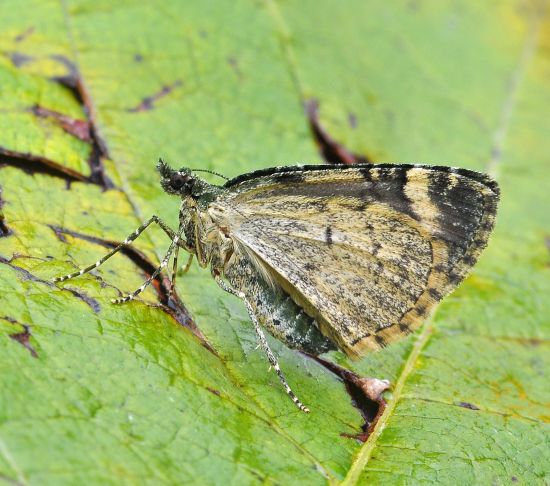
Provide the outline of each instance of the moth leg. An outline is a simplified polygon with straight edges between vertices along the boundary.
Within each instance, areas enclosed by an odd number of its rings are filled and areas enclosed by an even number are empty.
[[[146,281],[138,289],[131,293],[121,298],[111,300],[115,304],[120,304],[134,299],[138,295],[156,278],[163,268],[167,266],[169,260],[175,248],[177,248],[180,240],[181,231],[175,235],[160,265]]]
[[[168,297],[171,298],[174,292],[175,288],[176,279],[177,273],[178,255],[180,246],[177,246],[174,253],[173,267],[172,270],[171,285],[169,290]],[[193,254],[191,253],[185,266],[182,270],[183,275],[188,272],[191,266],[193,258]]]
[[[189,270],[191,266],[193,259],[194,254],[192,253],[191,253],[185,266],[182,270],[182,274],[186,274]]]
[[[153,223],[157,223],[172,240],[175,238],[176,234],[168,225],[157,216],[153,215],[151,218],[139,227],[132,233],[120,244],[95,263],[68,275],[53,278],[52,282],[61,282],[84,274],[98,267],[133,241],[149,226]]]
[[[269,346],[264,333],[253,311],[252,307],[246,298],[245,294],[236,290],[223,281],[220,276],[213,272],[214,278],[220,287],[227,292],[236,296],[243,300],[247,308],[248,313],[253,323],[258,339],[260,345],[266,354],[271,365],[275,370],[280,380],[288,395],[298,408],[304,412],[309,413],[309,409],[301,403],[288,384],[275,356]]]
[[[172,270],[171,283],[170,288],[168,294],[168,298],[170,299],[174,293],[175,285],[177,270],[178,258],[179,250],[179,246],[176,246],[174,254],[174,257]]]

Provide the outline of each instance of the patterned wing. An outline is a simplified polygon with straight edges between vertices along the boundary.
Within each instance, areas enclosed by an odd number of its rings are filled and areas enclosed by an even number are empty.
[[[349,356],[356,357],[398,339],[418,327],[436,303],[459,284],[476,261],[493,227],[498,199],[498,185],[487,176],[467,170],[444,167],[401,165],[363,165],[350,167],[330,166],[311,166],[278,168],[249,174],[228,182],[226,195],[216,201],[223,206],[230,235],[257,256],[277,281],[307,313],[318,321],[322,332],[336,342]]]

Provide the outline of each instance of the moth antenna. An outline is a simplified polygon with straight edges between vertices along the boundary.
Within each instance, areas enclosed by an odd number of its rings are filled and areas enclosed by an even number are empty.
[[[203,172],[212,174],[217,176],[227,181],[231,180],[227,177],[217,172],[205,169],[191,169],[192,172]]]

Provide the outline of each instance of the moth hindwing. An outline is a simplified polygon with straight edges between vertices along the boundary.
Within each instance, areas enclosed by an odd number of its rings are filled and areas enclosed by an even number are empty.
[[[315,355],[337,348],[354,358],[399,339],[417,328],[435,305],[461,282],[477,260],[493,228],[499,196],[498,186],[489,176],[469,170],[437,166],[388,164],[344,166],[325,165],[280,167],[252,172],[227,181],[223,186],[214,186],[199,178],[188,168],[174,170],[160,160],[161,185],[166,192],[181,197],[178,230],[173,230],[154,215],[110,253],[94,264],[57,280],[65,280],[94,269],[136,238],[152,223],[158,223],[171,239],[171,244],[159,268],[138,290],[115,302],[125,302],[137,296],[167,264],[174,253],[173,282],[180,247],[196,257],[200,266],[209,268],[220,286],[244,301],[261,345],[291,398],[303,410],[307,410],[290,389],[263,334],[262,327],[289,346]]]

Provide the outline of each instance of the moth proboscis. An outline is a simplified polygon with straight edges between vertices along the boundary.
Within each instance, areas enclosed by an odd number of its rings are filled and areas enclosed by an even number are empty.
[[[53,280],[61,281],[81,275],[99,266],[125,246],[131,244],[152,222],[160,225],[171,241],[165,256],[156,271],[134,292],[113,302],[120,303],[134,299],[168,264],[173,254],[172,290],[175,282],[179,249],[183,249],[203,267],[210,267],[212,275],[221,288],[243,300],[254,326],[258,340],[289,396],[302,411],[309,411],[292,392],[263,333],[263,327],[288,346],[315,355],[338,349],[354,359],[397,340],[417,329],[436,304],[462,281],[486,245],[494,224],[499,196],[498,184],[485,174],[453,167],[402,164],[321,165],[285,166],[251,172],[227,181],[223,186],[211,185],[188,168],[173,169],[160,159],[157,167],[164,192],[181,197],[178,228],[174,231],[155,214],[99,261],[74,273]]]

